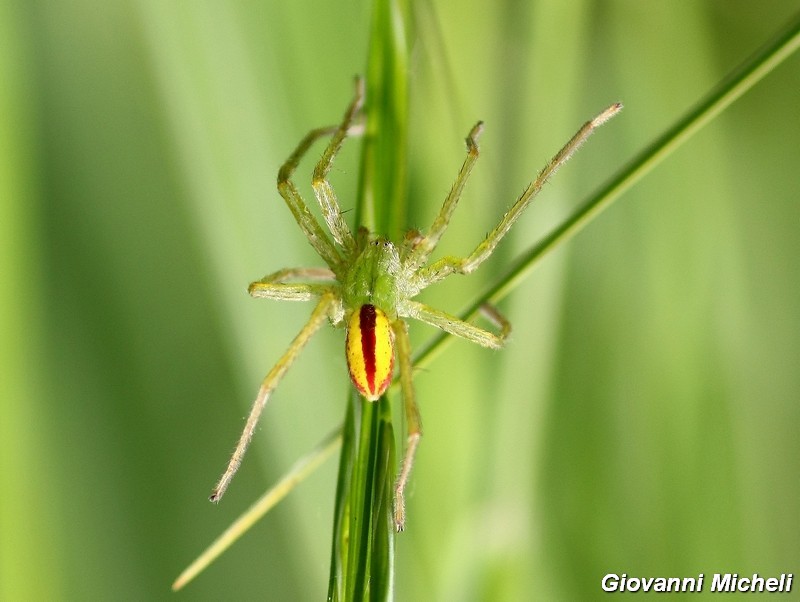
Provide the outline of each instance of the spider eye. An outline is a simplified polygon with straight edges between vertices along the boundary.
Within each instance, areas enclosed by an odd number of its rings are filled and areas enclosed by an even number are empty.
[[[370,304],[365,304],[353,313],[348,324],[346,339],[346,353],[348,366],[352,382],[362,395],[371,401],[378,400],[392,381],[394,358],[393,334],[387,315],[380,309]]]

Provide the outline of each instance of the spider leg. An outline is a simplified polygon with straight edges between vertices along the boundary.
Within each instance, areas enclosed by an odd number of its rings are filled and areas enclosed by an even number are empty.
[[[492,253],[496,247],[544,185],[577,150],[596,129],[617,114],[622,108],[621,103],[615,103],[583,125],[569,141],[550,161],[530,184],[507,212],[503,216],[499,223],[474,250],[469,256],[463,258],[445,257],[420,270],[421,281],[424,287],[439,281],[453,273],[467,274],[478,268]]]
[[[399,369],[401,390],[407,422],[407,440],[405,452],[398,477],[395,484],[394,515],[395,528],[398,532],[404,530],[405,520],[405,507],[404,492],[412,469],[417,447],[422,434],[421,419],[415,396],[412,377],[411,349],[407,324],[402,320],[396,320],[392,325],[395,336],[395,343]]]
[[[227,467],[210,496],[211,502],[218,502],[224,494],[240,465],[251,440],[261,413],[265,406],[270,396],[300,352],[313,335],[322,325],[330,313],[335,302],[334,294],[330,292],[324,294],[313,311],[308,322],[304,325],[287,350],[265,378],[259,390],[241,435]]]
[[[459,201],[467,180],[479,155],[478,139],[483,130],[483,122],[479,121],[469,133],[466,139],[467,155],[457,176],[439,212],[427,234],[410,239],[407,250],[410,263],[414,268],[425,264],[430,254],[434,251],[447,228],[453,213]]]
[[[306,301],[319,296],[332,289],[331,284],[322,284],[322,282],[330,282],[336,280],[333,272],[325,268],[290,268],[278,271],[250,284],[248,288],[249,294],[256,298],[267,298],[280,300],[301,301]],[[312,282],[286,282],[293,280],[303,280]]]
[[[344,248],[346,255],[351,255],[355,250],[356,246],[354,236],[342,216],[342,212],[332,186],[326,179],[335,158],[342,146],[344,140],[352,126],[353,121],[363,105],[364,95],[364,82],[362,78],[356,78],[355,85],[355,95],[340,124],[315,168],[312,180],[312,187],[322,210],[322,214],[336,242]]]
[[[298,224],[314,249],[333,270],[341,266],[342,260],[332,241],[322,228],[317,220],[311,212],[291,179],[301,159],[318,139],[335,134],[341,134],[341,126],[331,126],[311,130],[300,142],[296,148],[279,170],[277,185],[279,192],[284,199]],[[355,135],[361,133],[363,127],[351,125],[349,121],[342,137],[348,134]],[[326,214],[326,223],[331,223]],[[334,213],[339,214],[338,206]],[[339,221],[343,222],[339,216]]]
[[[511,331],[511,326],[507,319],[493,306],[487,303],[481,305],[481,314],[497,328],[498,332],[491,332],[473,324],[462,320],[445,312],[415,301],[408,301],[403,315],[419,320],[451,334],[471,341],[485,347],[497,349],[502,347]]]
[[[322,128],[310,131],[301,141],[295,150],[279,170],[277,184],[279,192],[285,201],[296,221],[311,245],[330,268],[334,270],[338,269],[342,262],[341,258],[333,243],[309,209],[296,187],[290,179],[301,158],[318,138],[331,134],[335,128]]]

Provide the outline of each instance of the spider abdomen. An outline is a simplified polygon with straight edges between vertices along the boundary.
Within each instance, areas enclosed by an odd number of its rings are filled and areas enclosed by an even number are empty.
[[[382,309],[370,304],[364,304],[353,312],[348,323],[346,338],[346,354],[349,371],[352,382],[362,395],[372,402],[379,399],[391,382],[394,362],[394,345],[393,334],[388,316]]]

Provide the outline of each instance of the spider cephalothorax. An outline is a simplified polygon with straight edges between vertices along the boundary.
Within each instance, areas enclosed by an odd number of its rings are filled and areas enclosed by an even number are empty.
[[[300,301],[319,299],[311,317],[263,382],[229,465],[211,494],[211,501],[220,500],[241,462],[267,400],[305,344],[327,319],[336,326],[346,326],[346,355],[352,383],[368,401],[377,401],[390,385],[397,364],[408,429],[406,450],[395,486],[394,523],[399,532],[405,523],[404,493],[421,433],[421,424],[412,382],[411,348],[405,318],[413,318],[486,347],[501,348],[510,331],[510,325],[492,306],[484,305],[481,312],[495,328],[491,331],[414,300],[421,291],[454,273],[469,274],[485,261],[548,179],[598,127],[622,109],[619,103],[610,106],[580,129],[535,178],[482,242],[466,257],[447,256],[429,263],[430,258],[445,231],[478,155],[477,141],[484,126],[479,121],[466,138],[467,156],[452,187],[428,233],[410,231],[397,246],[387,239],[371,237],[363,227],[354,235],[342,217],[340,206],[327,177],[334,159],[347,135],[353,132],[353,123],[363,103],[364,85],[359,78],[354,99],[339,126],[310,131],[279,171],[278,189],[309,242],[328,267],[324,268],[291,268],[278,271],[250,284],[249,293],[255,297]],[[333,136],[314,171],[312,185],[330,236],[325,231],[305,203],[290,179],[300,160],[317,138]]]

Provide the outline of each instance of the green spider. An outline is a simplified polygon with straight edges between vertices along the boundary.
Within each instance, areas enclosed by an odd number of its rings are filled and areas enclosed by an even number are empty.
[[[594,130],[619,112],[623,105],[616,102],[580,128],[530,184],[484,240],[465,258],[449,256],[428,263],[446,229],[479,153],[477,142],[484,125],[479,121],[466,137],[467,155],[455,181],[427,235],[411,230],[398,245],[361,228],[354,235],[344,220],[336,195],[326,178],[345,138],[357,129],[354,123],[364,100],[364,82],[357,78],[355,96],[339,126],[309,131],[279,171],[277,188],[309,242],[328,268],[285,268],[249,285],[249,294],[254,297],[294,301],[318,300],[310,318],[263,381],[230,462],[209,498],[215,503],[221,499],[241,463],[265,404],[304,346],[327,319],[336,327],[345,326],[347,363],[353,384],[368,401],[378,401],[392,381],[396,357],[407,423],[406,449],[394,490],[394,524],[399,532],[405,525],[404,493],[421,435],[421,421],[412,381],[411,347],[405,318],[413,318],[488,348],[501,348],[510,332],[510,324],[496,309],[485,303],[480,310],[497,331],[490,331],[414,300],[421,291],[453,274],[470,274],[486,260],[545,183],[565,163]],[[330,236],[310,211],[290,178],[301,160],[315,140],[333,135],[313,174],[312,185]]]

